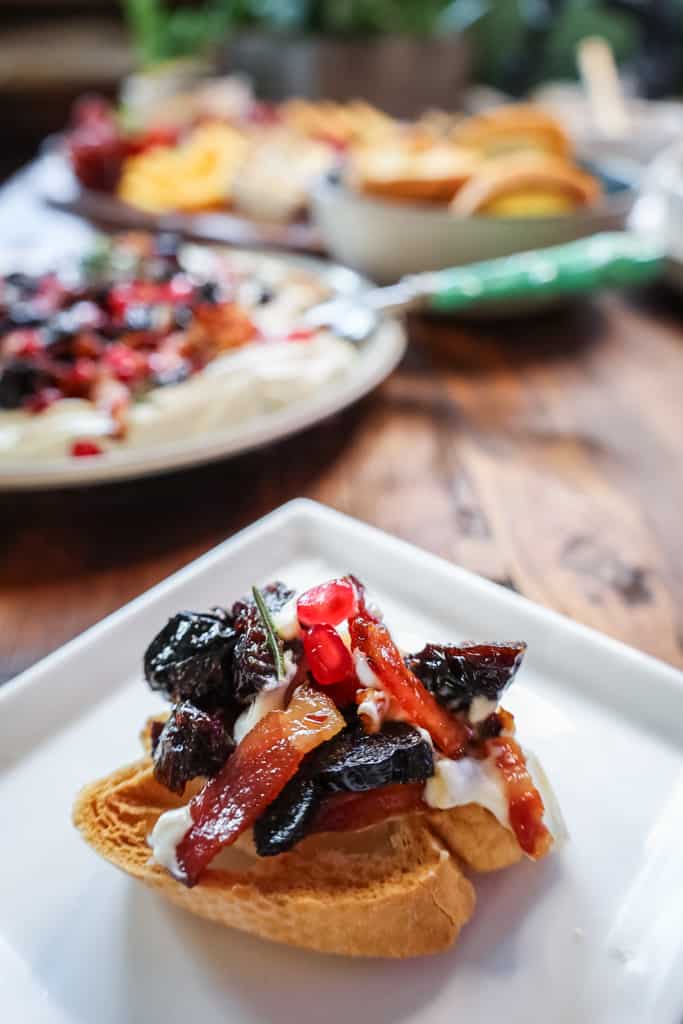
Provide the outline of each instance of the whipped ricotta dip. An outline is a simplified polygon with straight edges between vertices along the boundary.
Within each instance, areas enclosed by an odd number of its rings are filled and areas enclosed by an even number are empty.
[[[165,868],[176,878],[183,877],[177,858],[177,849],[178,845],[192,824],[192,819],[189,804],[179,808],[167,811],[161,814],[147,840],[152,850],[152,858],[156,863]]]
[[[0,411],[0,457],[1,461],[66,457],[72,441],[85,437],[98,441],[105,450],[133,449],[173,442],[220,430],[314,397],[322,388],[343,377],[351,367],[356,356],[351,345],[328,332],[321,332],[313,338],[302,342],[278,341],[251,344],[217,357],[201,371],[182,383],[153,389],[142,401],[134,402],[129,411],[127,436],[121,441],[110,439],[112,424],[109,416],[88,400],[64,397],[37,416],[21,409]]]

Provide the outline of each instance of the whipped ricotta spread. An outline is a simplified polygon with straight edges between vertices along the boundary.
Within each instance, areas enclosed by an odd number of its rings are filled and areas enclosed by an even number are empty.
[[[75,398],[63,398],[38,415],[21,410],[0,411],[0,457],[1,461],[65,457],[73,441],[85,437],[97,440],[105,450],[130,449],[173,442],[220,430],[313,397],[325,386],[346,375],[356,356],[351,345],[326,331],[309,340],[301,342],[279,341],[251,344],[217,357],[200,372],[181,383],[153,389],[144,399],[133,404],[128,415],[128,430],[124,441],[109,440],[112,426],[110,417],[89,401]]]
[[[161,814],[148,838],[148,844],[151,848],[153,860],[166,869],[175,877],[180,877],[182,873],[177,858],[177,849],[178,845],[192,824],[192,819],[189,804],[179,808],[167,811]]]
[[[425,785],[424,800],[427,805],[436,809],[448,809],[469,804],[477,804],[489,810],[504,827],[510,829],[509,810],[503,779],[492,758],[478,759],[467,757],[455,760],[437,755],[434,766],[435,772]],[[534,784],[540,793],[544,806],[544,822],[557,844],[566,838],[567,831],[557,800],[546,775],[537,757],[529,751],[524,751],[528,769]]]
[[[238,745],[242,740],[270,711],[282,709],[287,691],[297,672],[297,666],[290,651],[284,651],[285,674],[282,678],[266,686],[237,718],[233,728],[233,736],[235,741]]]

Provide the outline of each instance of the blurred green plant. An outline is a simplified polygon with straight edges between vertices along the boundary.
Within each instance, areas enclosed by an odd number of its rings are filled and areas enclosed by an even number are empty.
[[[137,55],[144,68],[167,60],[206,53],[232,32],[251,28],[283,32],[365,36],[386,33],[421,34],[469,31],[473,45],[476,78],[518,94],[544,79],[575,76],[575,48],[579,39],[596,33],[609,40],[619,61],[632,57],[639,41],[639,24],[632,11],[598,0],[207,0],[195,7],[171,6],[162,0],[123,0]]]

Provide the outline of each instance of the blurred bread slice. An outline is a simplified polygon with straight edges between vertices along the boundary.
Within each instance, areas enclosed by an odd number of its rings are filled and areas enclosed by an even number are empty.
[[[486,158],[522,151],[540,152],[566,159],[571,159],[572,147],[570,139],[557,119],[542,109],[530,104],[511,104],[494,108],[479,115],[465,119],[455,127],[452,137],[457,144],[475,150]]]
[[[510,834],[483,808],[465,808],[402,817],[360,832],[314,835],[304,840],[292,852],[269,858],[256,857],[250,835],[219,855],[194,889],[185,887],[152,861],[146,839],[161,813],[185,803],[201,784],[201,780],[188,787],[181,799],[155,781],[150,760],[146,758],[84,788],[74,806],[74,823],[88,843],[111,863],[159,891],[172,902],[204,918],[286,944],[324,952],[356,956],[408,957],[437,952],[451,946],[472,914],[475,902],[474,889],[461,870],[455,853],[459,853],[486,871],[514,863],[522,854]]]
[[[430,141],[422,143],[406,139],[392,143],[358,149],[352,153],[347,174],[347,182],[359,191],[370,195],[397,200],[437,203],[448,203],[477,168],[480,161],[476,155],[449,142]]]
[[[601,186],[597,179],[560,159],[532,153],[521,153],[484,162],[453,199],[450,206],[451,211],[460,216],[483,214],[506,216],[529,216],[563,214],[579,208],[593,205],[601,196]]]

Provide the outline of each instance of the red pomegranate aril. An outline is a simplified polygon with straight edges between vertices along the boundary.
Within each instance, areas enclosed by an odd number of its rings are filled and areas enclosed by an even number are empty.
[[[357,614],[357,598],[355,589],[350,580],[344,578],[329,581],[312,588],[302,594],[297,601],[297,613],[300,623],[304,626],[311,626],[319,624],[335,625]]]
[[[33,329],[25,329],[27,330],[15,331],[11,335],[14,354],[26,358],[31,358],[36,356],[43,350],[39,332]]]
[[[147,369],[147,360],[144,354],[136,352],[122,342],[117,342],[109,346],[104,357],[105,364],[111,371],[117,379],[125,383],[132,381],[139,377],[144,375]]]
[[[315,328],[297,328],[289,332],[286,336],[286,340],[290,342],[302,342],[311,340],[317,332]]]
[[[89,384],[93,382],[97,373],[97,367],[95,361],[87,357],[81,357],[76,359],[71,370],[70,377],[73,383],[78,385]]]
[[[183,274],[176,274],[168,284],[167,299],[175,303],[180,303],[187,302],[193,297],[195,289],[194,285],[191,279]]]
[[[24,408],[29,412],[33,414],[38,414],[44,411],[57,401],[63,397],[61,392],[58,388],[52,387],[43,387],[24,402]]]
[[[342,639],[333,627],[325,624],[314,625],[314,626],[303,635],[303,643],[305,654],[313,677],[320,686],[327,686],[339,683],[349,678],[353,673],[353,664],[351,656]]]
[[[80,441],[75,441],[71,447],[71,455],[74,457],[87,457],[101,455],[104,451],[96,442],[85,440]]]

